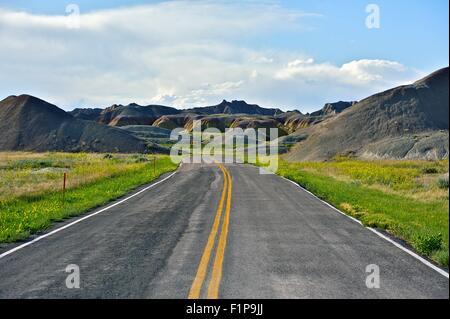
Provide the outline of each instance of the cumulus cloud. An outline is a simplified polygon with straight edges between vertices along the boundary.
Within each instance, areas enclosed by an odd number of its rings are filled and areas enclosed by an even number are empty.
[[[142,6],[105,10],[84,14],[81,7],[80,29],[68,28],[68,16],[48,16],[0,9],[0,93],[5,96],[11,94],[32,93],[68,109],[77,106],[103,107],[115,103],[156,103],[186,107],[217,103],[224,99],[245,99],[253,103],[284,108],[298,107],[310,112],[325,102],[340,99],[359,99],[379,88],[385,88],[416,79],[417,73],[396,61],[374,60],[356,60],[340,65],[318,61],[311,56],[279,49],[264,50],[251,45],[253,38],[274,36],[291,32],[309,32],[308,23],[311,19],[321,19],[319,14],[289,10],[274,4],[199,1],[193,2],[176,1]]]
[[[275,77],[280,80],[303,79],[320,80],[325,81],[332,80],[338,83],[346,83],[350,85],[360,86],[375,85],[387,85],[393,82],[403,81],[412,75],[410,71],[403,65],[397,62],[382,60],[368,60],[366,59],[351,61],[340,66],[336,66],[329,63],[315,63],[311,57],[307,59],[297,59],[288,63],[287,66],[281,69],[276,73]]]

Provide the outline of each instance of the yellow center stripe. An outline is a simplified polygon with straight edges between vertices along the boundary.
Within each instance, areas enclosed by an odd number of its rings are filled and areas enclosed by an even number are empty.
[[[208,266],[215,240],[219,226],[222,214],[227,188],[228,179],[226,177],[226,172],[224,167],[218,164],[224,176],[223,188],[219,204],[211,231],[209,235],[208,240],[199,264],[196,276],[192,284],[188,297],[190,299],[199,299],[203,282],[206,276]]]
[[[228,230],[230,215],[231,206],[232,188],[232,182],[231,177],[227,169],[223,167],[224,168],[229,187],[228,188],[227,200],[224,218],[221,233],[213,266],[212,274],[210,283],[208,289],[208,293],[207,297],[211,299],[217,299],[219,296],[219,288],[222,275],[223,262],[227,240]]]

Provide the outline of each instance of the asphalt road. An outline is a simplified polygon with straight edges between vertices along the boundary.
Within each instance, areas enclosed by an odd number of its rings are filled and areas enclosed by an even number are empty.
[[[275,175],[261,175],[256,167],[231,164],[222,169],[214,164],[184,164],[174,176],[120,204],[10,254],[0,259],[0,298],[267,298],[449,298],[449,282],[447,278],[352,220],[340,214],[316,198],[289,182]],[[80,270],[80,288],[66,288],[66,267],[70,264],[77,264]],[[371,264],[378,265],[380,273],[380,287],[369,289],[366,285],[366,267]],[[0,254],[18,245],[13,244],[0,247]],[[54,229],[69,224],[72,220],[55,225]]]

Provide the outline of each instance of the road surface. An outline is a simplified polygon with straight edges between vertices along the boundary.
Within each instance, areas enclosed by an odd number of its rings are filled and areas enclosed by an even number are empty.
[[[214,164],[185,164],[170,178],[111,208],[0,258],[0,298],[334,298],[449,298],[449,279],[347,217],[342,215],[299,187],[275,175],[261,175],[256,167],[245,165],[231,164],[224,167]],[[80,288],[66,288],[66,267],[72,264],[79,266]],[[379,288],[368,288],[366,267],[373,264],[379,267]],[[19,244],[0,247],[0,254],[10,250]],[[56,225],[54,229],[72,223],[73,219]]]

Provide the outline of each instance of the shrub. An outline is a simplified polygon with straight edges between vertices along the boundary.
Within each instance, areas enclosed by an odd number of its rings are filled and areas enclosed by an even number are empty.
[[[438,233],[440,234],[424,235],[420,235],[417,237],[416,244],[416,249],[417,249],[419,253],[429,256],[432,252],[440,249],[442,245],[443,237],[442,239],[442,234]]]
[[[136,156],[135,163],[138,163],[149,162],[149,159],[147,157],[143,156],[138,156],[137,158]]]
[[[449,179],[448,174],[447,176],[441,177],[437,180],[437,184],[439,188],[444,189],[448,189],[449,187]]]
[[[439,172],[437,168],[435,167],[429,166],[425,166],[427,167],[423,167],[421,171],[422,171],[423,174],[437,174]]]

